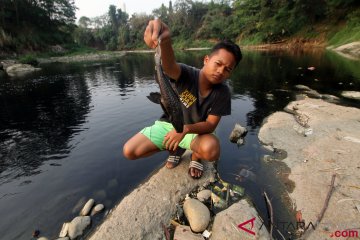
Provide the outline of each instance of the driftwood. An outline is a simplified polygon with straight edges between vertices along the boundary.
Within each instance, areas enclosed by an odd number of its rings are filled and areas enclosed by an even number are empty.
[[[334,188],[334,184],[336,176],[336,174],[333,174],[332,177],[330,187],[327,195],[322,209],[314,225],[314,228],[309,228],[304,235],[301,236],[305,239],[310,236],[310,235],[313,231],[313,229],[316,229],[317,225],[318,226],[322,219],[326,210],[328,207],[330,198]]]

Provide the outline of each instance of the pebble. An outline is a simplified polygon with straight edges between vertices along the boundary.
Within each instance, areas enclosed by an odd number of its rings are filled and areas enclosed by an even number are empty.
[[[47,240],[49,239],[45,237],[41,237],[36,240]]]
[[[91,216],[93,216],[104,209],[104,205],[102,204],[98,204],[92,209],[91,214]]]
[[[90,212],[95,202],[93,199],[89,199],[80,212],[80,216],[85,216],[89,215]]]
[[[197,197],[199,201],[203,202],[207,200],[211,197],[211,190],[205,189],[207,190],[203,190],[198,193],[197,192]]]
[[[67,236],[69,227],[69,223],[64,223],[60,232],[59,236],[60,238],[65,237]]]
[[[198,200],[194,199],[190,199],[186,200],[183,206],[185,215],[187,218],[189,222],[191,229],[195,232],[203,232],[207,227],[210,221],[210,212],[208,208],[202,203]]]

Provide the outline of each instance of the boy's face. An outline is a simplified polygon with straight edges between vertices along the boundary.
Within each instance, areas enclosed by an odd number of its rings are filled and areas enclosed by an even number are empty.
[[[213,84],[218,84],[229,78],[232,72],[232,71],[235,67],[236,62],[235,58],[233,54],[224,49],[219,49],[219,50],[213,53],[209,56],[205,56],[204,61],[203,72],[205,75],[207,80],[211,82]]]

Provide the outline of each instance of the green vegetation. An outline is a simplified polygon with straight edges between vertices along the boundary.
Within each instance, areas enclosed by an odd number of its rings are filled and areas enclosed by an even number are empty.
[[[337,45],[360,40],[360,2],[355,0],[329,0],[323,1],[301,0],[213,0],[209,1],[179,0],[169,1],[168,7],[162,4],[159,8],[155,8],[151,14],[134,14],[130,16],[113,5],[109,6],[108,12],[92,19],[83,15],[75,26],[75,4],[73,0],[34,0],[30,1],[8,0],[0,0],[0,53],[12,52],[25,53],[42,51],[52,55],[58,55],[91,52],[97,50],[117,50],[146,48],[143,39],[143,33],[149,20],[159,16],[171,29],[175,48],[202,47],[209,47],[217,40],[227,38],[244,45],[252,44],[273,43],[293,38],[308,40],[321,37],[332,45]],[[64,51],[53,51],[51,46],[60,45]]]
[[[329,41],[329,45],[339,46],[344,44],[349,43],[360,40],[360,9],[357,9],[357,10],[348,15],[347,20],[346,26],[332,36]]]

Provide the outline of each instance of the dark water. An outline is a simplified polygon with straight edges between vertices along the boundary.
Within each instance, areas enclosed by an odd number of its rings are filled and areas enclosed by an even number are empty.
[[[27,77],[14,79],[4,78],[0,79],[0,217],[0,239],[30,239],[33,230],[40,229],[42,235],[51,238],[57,237],[63,222],[67,222],[77,215],[84,202],[90,198],[105,204],[106,209],[110,209],[130,191],[162,165],[166,156],[165,152],[137,161],[128,161],[122,155],[122,147],[126,140],[145,126],[152,124],[161,114],[161,107],[146,100],[147,94],[158,89],[154,79],[153,54],[129,54],[117,60],[99,63],[53,64],[43,66],[43,70]],[[287,170],[282,166],[268,166],[261,161],[262,156],[269,153],[261,147],[257,137],[258,131],[264,118],[275,111],[280,110],[296,97],[292,87],[296,84],[304,84],[322,93],[329,93],[339,96],[340,90],[360,90],[360,77],[359,62],[343,59],[332,53],[317,53],[245,52],[243,60],[229,82],[233,89],[232,108],[232,116],[223,117],[217,129],[217,134],[221,141],[222,151],[218,167],[221,177],[226,181],[244,186],[249,196],[253,199],[256,206],[265,218],[266,211],[262,191],[266,190],[272,199],[276,221],[289,221],[291,213],[288,207],[285,191],[291,191],[291,185],[284,185],[277,180],[277,169]],[[229,142],[228,137],[236,121],[249,129],[245,145],[239,147]],[[183,52],[177,54],[178,60],[201,68],[203,52]],[[247,180],[241,183],[235,178],[242,168],[250,169],[257,176],[255,181]],[[343,100],[341,104],[360,107],[356,101]],[[104,214],[96,216],[93,226],[99,224]],[[313,72],[306,69],[310,66],[317,67]],[[268,93],[274,94],[270,99]]]

